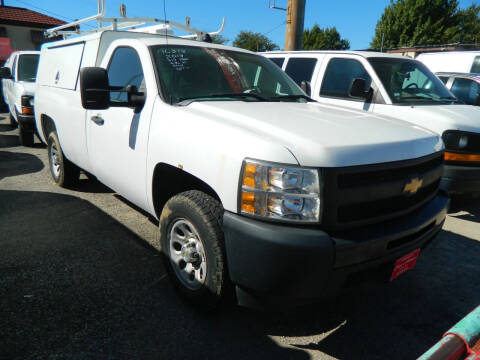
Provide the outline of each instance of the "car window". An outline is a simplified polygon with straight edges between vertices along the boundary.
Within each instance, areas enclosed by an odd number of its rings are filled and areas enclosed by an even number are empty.
[[[17,81],[35,82],[36,78],[37,71],[39,59],[39,54],[25,54],[18,57],[18,62]]]
[[[480,56],[476,56],[474,59],[470,72],[473,73],[480,73]]]
[[[315,66],[318,60],[314,58],[290,58],[287,64],[285,71],[299,86],[302,81],[306,81],[310,82],[312,77]]]
[[[282,68],[285,58],[269,58],[271,61],[275,63],[278,67]]]
[[[145,85],[143,72],[140,59],[137,53],[134,49],[127,47],[120,47],[115,50],[108,67],[108,74],[110,86],[125,87],[129,85],[133,85],[137,87],[140,92],[145,92]],[[117,92],[115,91],[110,93],[111,101],[118,102],[127,102],[127,92]]]
[[[462,78],[458,78],[454,80],[451,90],[457,98],[463,101],[467,104],[474,105],[478,105],[477,100],[480,93],[480,85],[474,81],[468,79]]]
[[[449,79],[449,77],[442,76],[438,76],[441,81],[445,84],[447,84],[447,83]]]
[[[331,97],[346,98],[351,99],[348,94],[351,83],[356,78],[360,78],[365,79],[366,83],[365,91],[369,90],[371,83],[371,79],[366,70],[360,62],[354,59],[338,58],[332,58],[328,64],[320,92],[320,95]]]

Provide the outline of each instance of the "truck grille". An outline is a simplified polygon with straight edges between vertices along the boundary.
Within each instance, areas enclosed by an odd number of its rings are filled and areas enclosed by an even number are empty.
[[[377,223],[405,215],[421,206],[433,198],[438,191],[443,170],[443,152],[411,160],[380,164],[324,169],[324,210],[322,226],[331,230],[342,230],[359,226]]]

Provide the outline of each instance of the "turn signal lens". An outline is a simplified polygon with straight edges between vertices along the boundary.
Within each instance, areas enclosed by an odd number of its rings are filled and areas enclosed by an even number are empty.
[[[464,154],[448,152],[444,152],[444,157],[445,161],[467,162],[480,162],[480,155],[474,154]]]
[[[27,107],[22,107],[21,110],[22,110],[22,114],[27,115],[33,115],[33,108]]]

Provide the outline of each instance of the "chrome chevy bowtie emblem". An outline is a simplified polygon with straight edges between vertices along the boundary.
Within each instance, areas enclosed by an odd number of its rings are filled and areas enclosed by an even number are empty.
[[[403,192],[408,194],[411,195],[415,194],[421,187],[423,183],[423,180],[417,177],[410,179],[405,185],[403,191]]]

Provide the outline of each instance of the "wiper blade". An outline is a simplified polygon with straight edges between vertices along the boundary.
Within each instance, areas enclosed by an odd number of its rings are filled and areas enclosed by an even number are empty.
[[[205,99],[216,98],[241,98],[245,99],[248,98],[252,98],[256,99],[260,101],[267,101],[267,99],[255,93],[249,92],[251,93],[232,93],[216,94],[212,94],[192,97],[180,98],[178,99],[178,103],[184,103],[184,105],[188,105],[189,104],[193,101]],[[184,102],[189,101],[188,104]]]
[[[440,97],[439,99],[443,101],[446,101],[464,104],[464,102],[459,99],[452,97]]]
[[[281,95],[268,98],[271,100],[275,100],[290,99],[295,100],[300,99],[304,99],[310,102],[316,102],[316,101],[306,95],[301,95],[303,94],[295,95],[292,94],[288,95]]]

